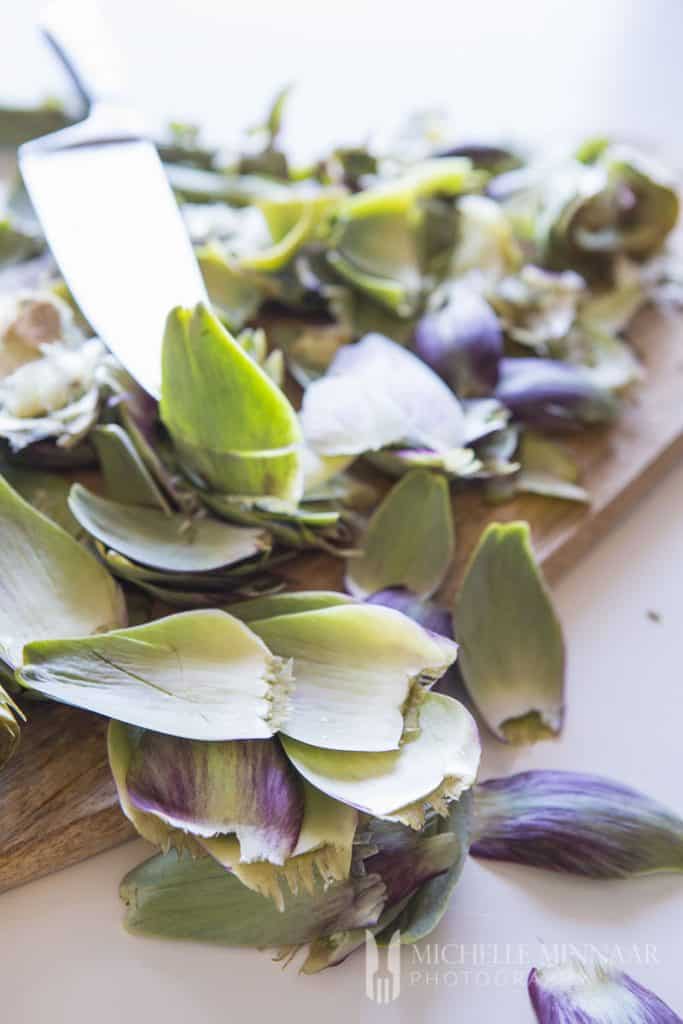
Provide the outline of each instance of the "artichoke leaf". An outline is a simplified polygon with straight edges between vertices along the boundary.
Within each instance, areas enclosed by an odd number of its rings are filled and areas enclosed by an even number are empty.
[[[438,589],[452,560],[454,549],[454,529],[448,485],[444,477],[425,470],[415,469],[404,476],[392,489],[371,517],[362,544],[362,555],[347,562],[346,587],[356,597],[365,597],[378,591],[397,586],[405,587],[420,597],[429,597]]]
[[[371,334],[356,344],[342,348],[336,355],[326,374],[308,387],[304,395],[301,420],[307,443],[319,454],[329,456],[361,454],[405,442],[416,447],[426,447],[437,451],[461,447],[465,436],[465,417],[459,402],[444,382],[416,356],[381,335]]]
[[[90,434],[99,460],[107,493],[119,503],[127,505],[140,505],[169,512],[169,505],[127,432],[117,424],[107,424],[96,427]]]
[[[302,474],[298,449],[301,433],[295,412],[282,392],[202,304],[193,311],[177,308],[169,315],[163,343],[161,417],[183,461],[215,491],[234,494],[268,494],[297,502],[302,490]]]
[[[420,730],[409,734],[397,750],[374,752],[323,749],[286,736],[281,737],[285,752],[303,777],[330,796],[373,816],[403,823],[418,830],[424,822],[425,814],[430,807],[444,814],[448,801],[457,799],[473,784],[478,770],[480,747],[477,728],[469,712],[457,700],[440,694],[427,693],[420,706]]]
[[[191,518],[181,513],[167,514],[161,509],[123,503],[99,497],[76,483],[70,492],[69,507],[83,529],[105,546],[133,561],[157,570],[180,573],[206,572],[224,568],[253,557],[269,549],[268,534],[263,530],[229,525],[213,518],[199,516]]]
[[[0,478],[0,606],[3,616],[0,638],[0,656],[10,664],[19,664],[23,645],[30,640],[46,640],[61,636],[98,633],[125,623],[125,607],[118,586],[97,559],[59,526],[34,509],[13,490],[4,478]]]
[[[303,887],[295,894],[289,894],[281,911],[273,901],[247,887],[233,874],[209,857],[197,859],[172,853],[153,857],[129,873],[122,882],[120,893],[126,907],[125,926],[131,932],[170,938],[210,942],[226,946],[285,947],[302,945],[320,936],[351,928],[362,928],[378,922],[385,900],[386,887],[377,875],[354,877],[328,885],[317,879],[311,892]]]
[[[17,672],[18,682],[51,698],[136,726],[188,739],[217,740],[268,738],[276,732],[287,714],[290,685],[288,669],[244,623],[219,610],[198,610],[173,615],[145,625],[92,637],[34,642],[24,647],[23,667]]]
[[[359,604],[344,604],[250,622],[250,627],[276,655],[292,661],[292,671],[296,682],[289,715],[281,730],[288,736],[307,744],[347,751],[384,751],[397,749],[405,728],[411,728],[411,714],[420,703],[425,684],[429,685],[441,676],[455,659],[457,647],[445,638],[432,636],[410,619],[390,609]]]
[[[235,874],[246,886],[270,898],[283,910],[288,891],[296,895],[301,887],[311,893],[319,879],[326,885],[349,877],[358,816],[355,809],[330,798],[301,779],[304,795],[304,813],[298,840],[288,859],[280,867],[264,861],[245,863],[241,857],[241,851],[236,839],[224,836],[200,840],[202,847],[216,860]]]
[[[175,829],[196,838],[199,843],[229,834],[234,835],[239,851],[239,860],[247,863],[263,860],[282,865],[297,845],[303,819],[304,803],[299,781],[276,739],[242,740],[215,742],[182,739],[154,732],[128,729],[136,734],[125,776],[126,804],[146,816],[152,816],[169,826],[170,836]]]
[[[467,689],[488,726],[499,739],[514,743],[525,743],[558,735],[563,719],[565,657],[562,631],[532,551],[529,527],[524,521],[504,524],[492,523],[484,532],[470,561],[454,612],[454,632],[460,647],[460,666]]]

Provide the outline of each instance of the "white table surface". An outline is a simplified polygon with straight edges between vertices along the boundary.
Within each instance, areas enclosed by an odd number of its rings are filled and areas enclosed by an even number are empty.
[[[301,151],[361,135],[357,126],[378,125],[415,106],[452,106],[465,132],[493,131],[553,139],[607,129],[648,138],[678,153],[681,147],[683,6],[677,0],[536,2],[461,4],[426,1],[416,5],[348,0],[344,5],[260,2],[240,6],[206,0],[113,0],[103,4],[131,70],[127,84],[153,120],[168,115],[208,120],[212,133],[227,138],[233,129],[254,122],[277,84],[288,79],[302,82],[292,104],[293,141]],[[634,976],[683,1013],[683,882],[675,876],[604,885],[506,866],[469,862],[446,917],[428,944],[448,961],[429,968],[404,951],[401,997],[389,1007],[377,1007],[366,998],[362,952],[334,971],[306,979],[270,963],[268,955],[138,939],[123,932],[116,884],[150,849],[137,841],[76,867],[0,897],[0,1019],[25,1024],[52,1022],[115,1024],[162,1019],[169,1024],[271,1019],[307,1022],[409,1021],[523,1024],[533,1019],[521,981],[532,964],[542,963],[543,947],[592,945],[622,956]],[[681,640],[683,624],[683,465],[668,476],[554,591],[569,643],[568,716],[562,740],[515,753],[487,742],[482,777],[533,767],[596,771],[639,787],[682,813],[680,720],[683,707]],[[39,2],[3,0],[0,9],[4,94],[24,99],[59,89],[61,81],[30,27]]]

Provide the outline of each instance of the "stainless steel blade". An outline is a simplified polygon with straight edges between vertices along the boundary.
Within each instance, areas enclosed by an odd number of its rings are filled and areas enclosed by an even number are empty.
[[[191,306],[206,299],[206,292],[181,215],[153,144],[130,130],[130,115],[103,104],[94,109],[91,117],[72,128],[21,146],[19,157],[20,170],[51,249],[68,286],[95,331],[141,385],[156,398],[160,395],[162,338],[165,320],[170,310],[177,305]]]

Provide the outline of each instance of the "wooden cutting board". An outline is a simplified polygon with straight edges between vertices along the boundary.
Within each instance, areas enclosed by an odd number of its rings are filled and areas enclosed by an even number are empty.
[[[454,502],[457,537],[456,563],[439,597],[449,603],[456,591],[464,563],[486,522],[527,519],[531,525],[536,550],[550,583],[583,555],[683,453],[683,316],[648,310],[639,317],[630,333],[647,371],[646,379],[626,405],[618,424],[608,429],[591,430],[569,444],[581,468],[582,481],[593,498],[590,507],[533,496],[521,496],[503,505],[488,507],[474,494],[458,495]],[[0,776],[0,892],[100,853],[134,836],[133,829],[120,813],[107,762],[105,743],[106,722],[96,716],[58,705],[29,706],[30,721],[24,729],[20,749]],[[295,588],[341,588],[343,563],[324,555],[304,556],[289,570],[290,581]]]

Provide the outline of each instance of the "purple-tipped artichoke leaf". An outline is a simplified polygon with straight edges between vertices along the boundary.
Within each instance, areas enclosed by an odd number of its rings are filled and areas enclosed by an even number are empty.
[[[533,427],[545,430],[577,430],[588,424],[608,422],[616,416],[619,406],[611,392],[594,381],[585,367],[553,359],[531,358],[503,358],[500,365],[500,377],[496,392],[497,399],[508,408],[515,418]]]
[[[171,827],[204,838],[234,832],[240,847],[240,859],[246,862],[265,860],[281,865],[296,847],[303,818],[303,796],[295,775],[276,740],[248,740],[210,743],[183,739],[146,731],[137,744],[126,778],[130,802],[143,813],[155,815]]]
[[[564,771],[529,771],[505,778],[489,780],[475,788],[472,856],[516,863],[593,878],[626,878],[655,873],[683,871],[683,820],[657,802],[629,787],[598,776]]]
[[[654,993],[614,966],[602,961],[588,962],[573,958],[546,967],[531,969],[528,980],[528,992],[538,1024],[681,1024],[681,1018]]]
[[[496,314],[480,292],[466,281],[455,281],[435,292],[430,307],[417,324],[415,336],[415,348],[417,353],[430,367],[447,381],[458,395],[464,396],[490,393],[495,387],[498,377],[498,366],[503,350],[503,336]]]
[[[461,446],[464,435],[464,416],[459,402],[441,379],[413,354],[380,335],[371,334],[357,344],[342,348],[335,357],[327,373],[306,390],[301,413],[301,421],[307,443],[321,455],[352,455],[377,450],[404,442],[438,451]]]

